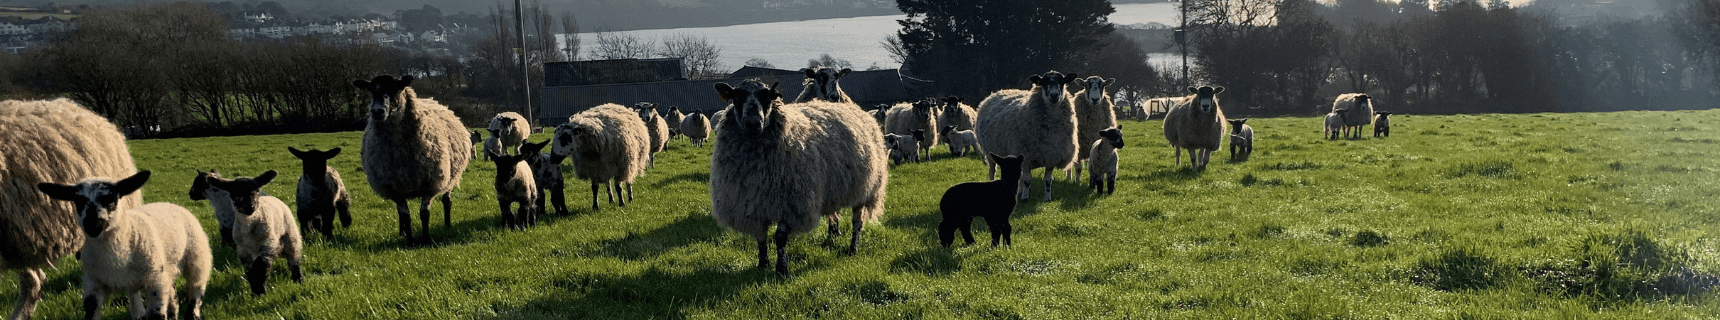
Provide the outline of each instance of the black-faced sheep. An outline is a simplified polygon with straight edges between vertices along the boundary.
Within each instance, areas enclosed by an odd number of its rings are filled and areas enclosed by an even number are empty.
[[[404,76],[397,80],[391,76],[382,75],[370,81],[356,80],[352,84],[370,94],[368,124],[362,140],[361,163],[372,190],[381,197],[394,202],[399,216],[400,234],[409,242],[413,241],[410,213],[407,200],[421,199],[420,216],[423,229],[421,240],[429,240],[430,202],[440,194],[444,212],[445,225],[451,227],[451,200],[448,193],[458,184],[470,159],[466,158],[472,146],[460,139],[464,132],[460,119],[449,109],[430,99],[419,98],[409,86],[414,77]]]
[[[522,149],[522,155],[526,155],[525,161],[531,169],[535,184],[539,190],[536,205],[539,214],[548,207],[545,202],[547,198],[552,201],[558,215],[565,215],[569,213],[566,204],[564,175],[561,169],[560,164],[567,156],[552,153],[541,153],[544,147],[551,144],[553,140],[547,140],[540,143],[525,143]]]
[[[681,135],[682,135],[680,127],[685,121],[686,118],[685,114],[680,111],[677,106],[671,106],[668,112],[664,114],[666,122],[669,127],[669,139],[672,140]]]
[[[960,157],[978,149],[978,141],[976,133],[972,130],[955,130],[959,127],[952,125],[944,125],[942,130],[941,135],[948,138],[948,142],[952,155]]]
[[[1333,106],[1333,113],[1338,113],[1344,124],[1344,130],[1349,133],[1349,139],[1360,139],[1362,127],[1371,124],[1374,113],[1374,109],[1371,103],[1371,97],[1364,93],[1346,93],[1338,96],[1335,100]]]
[[[491,132],[493,138],[495,138],[498,149],[493,152],[499,154],[518,154],[518,149],[524,141],[531,133],[531,128],[528,121],[518,113],[512,112],[503,112],[494,116],[489,123],[487,130]]]
[[[236,220],[237,213],[230,207],[223,207],[215,206],[213,209],[213,216],[217,219],[219,232],[222,245],[233,246],[235,243],[233,237],[233,231]],[[220,175],[216,170],[212,169],[207,172],[199,170],[188,193],[189,199],[195,201],[207,200],[213,190],[206,183],[208,177],[220,177]]]
[[[255,178],[241,178],[230,180],[215,176],[203,177],[199,183],[207,186],[210,204],[218,211],[225,210],[237,213],[233,235],[238,257],[247,268],[246,277],[254,295],[266,294],[266,283],[272,263],[278,258],[286,258],[293,282],[303,282],[303,277],[300,267],[302,261],[303,243],[299,224],[294,221],[293,214],[284,202],[275,197],[261,194],[261,188],[276,178],[277,172],[270,170],[259,175]]]
[[[866,112],[874,118],[881,131],[887,132],[887,128],[885,126],[887,120],[887,116],[892,105],[884,104],[877,104],[874,109]]]
[[[1252,128],[1246,124],[1247,118],[1241,119],[1228,119],[1231,129],[1230,134],[1230,159],[1233,161],[1245,161],[1250,157],[1253,149],[1254,136],[1254,132]]]
[[[928,99],[909,103],[898,104],[891,108],[886,115],[885,129],[887,133],[902,135],[913,135],[916,130],[933,134],[916,136],[919,152],[930,157],[930,148],[938,143],[936,133],[938,126],[937,118],[933,110],[935,101]]]
[[[704,115],[699,113],[695,113],[685,118],[680,124],[682,134],[687,136],[692,144],[696,147],[701,148],[710,135],[711,130],[710,119]]]
[[[806,76],[803,90],[793,102],[800,103],[816,100],[848,104],[852,104],[854,100],[842,90],[839,82],[841,78],[849,74],[853,70],[846,68],[840,69],[821,67],[800,69]]]
[[[1033,84],[1032,90],[1007,89],[993,93],[980,103],[975,130],[984,153],[1019,155],[1023,160],[1019,198],[1025,202],[1029,196],[1028,178],[1032,176],[1030,171],[1037,168],[1045,168],[1044,181],[1044,201],[1051,201],[1052,170],[1067,169],[1075,162],[1078,151],[1076,130],[1078,126],[1072,97],[1064,88],[1078,76],[1051,71],[1041,75],[1034,75],[1029,78]],[[996,176],[996,167],[988,160],[988,179]]]
[[[9,319],[28,319],[33,313],[47,279],[43,269],[54,267],[55,261],[72,254],[84,244],[85,239],[79,228],[73,205],[53,200],[35,190],[36,183],[72,181],[89,177],[123,178],[136,172],[124,135],[111,122],[68,99],[63,98],[50,101],[0,100],[0,149],[0,269],[17,270],[19,294]],[[116,211],[128,211],[141,205],[141,192],[118,197]]]
[[[847,253],[856,253],[863,223],[876,220],[882,215],[888,177],[884,135],[864,111],[852,105],[819,101],[783,105],[774,85],[768,86],[758,80],[748,80],[735,87],[723,82],[714,85],[719,97],[732,103],[716,126],[717,136],[711,162],[712,216],[724,227],[753,236],[759,247],[758,264],[761,269],[769,267],[767,236],[770,225],[776,224],[777,261],[774,269],[779,273],[787,273],[786,246],[791,233],[812,231],[821,216],[833,216],[844,207],[852,210],[852,238]],[[832,218],[831,231],[836,230],[836,221]]]
[[[1115,182],[1118,171],[1119,159],[1117,150],[1123,148],[1125,144],[1121,132],[1121,126],[1101,130],[1097,135],[1101,138],[1093,142],[1089,148],[1089,162],[1092,167],[1089,178],[1089,188],[1098,193],[1109,195],[1115,192]]]
[[[502,222],[506,226],[517,229],[523,229],[531,225],[535,225],[539,210],[534,205],[540,201],[539,190],[535,183],[535,177],[529,165],[523,161],[529,154],[511,155],[501,155],[489,151],[489,156],[495,162],[496,174],[494,185]],[[519,210],[513,210],[516,203]]]
[[[632,199],[632,187],[635,178],[642,174],[649,159],[650,140],[646,126],[634,111],[617,104],[604,104],[571,116],[568,122],[557,126],[555,131],[552,152],[572,158],[577,178],[591,181],[593,211],[598,209],[597,193],[599,184],[603,185],[610,202],[623,206]],[[626,185],[626,198],[621,198],[622,184]]]
[[[663,151],[669,139],[669,127],[665,119],[660,116],[656,109],[656,104],[648,102],[638,102],[634,107],[639,117],[643,122],[647,130],[647,135],[649,139],[649,157],[647,161],[647,167],[654,167],[654,162],[655,154]]]
[[[890,158],[892,161],[892,165],[898,165],[903,162],[914,162],[916,163],[921,161],[921,155],[918,147],[920,139],[924,136],[924,130],[915,129],[912,134],[904,135],[889,133],[885,134],[885,142],[886,146],[890,151]]]
[[[1225,129],[1225,117],[1218,101],[1217,94],[1223,93],[1224,87],[1187,87],[1192,95],[1183,97],[1177,100],[1166,114],[1163,125],[1164,135],[1174,149],[1173,153],[1176,159],[1176,163],[1180,165],[1180,157],[1182,149],[1187,149],[1191,159],[1191,167],[1195,170],[1203,170],[1210,159],[1210,154],[1220,148],[1227,131]]]
[[[949,96],[941,99],[942,105],[938,108],[940,111],[936,122],[941,126],[955,126],[954,131],[964,131],[973,130],[974,125],[977,118],[977,111],[972,107],[962,103],[963,99],[955,96]],[[939,140],[945,143],[950,143],[950,138],[946,136],[940,131]]]
[[[131,318],[169,319],[182,312],[188,318],[201,320],[202,297],[208,282],[213,261],[208,238],[194,215],[183,207],[163,202],[146,204],[127,210],[116,210],[128,195],[132,195],[148,181],[151,172],[144,171],[118,181],[96,178],[86,179],[72,185],[43,182],[33,187],[51,198],[68,202],[73,205],[80,228],[87,237],[82,246],[80,256],[83,268],[83,307],[86,319],[100,319],[100,310],[111,293],[117,292],[131,296]],[[180,305],[173,284],[182,275],[186,284],[179,288],[190,301]]]
[[[1110,95],[1104,90],[1116,82],[1115,78],[1107,79],[1096,76],[1090,76],[1073,82],[1084,89],[1073,94],[1075,98],[1075,108],[1078,122],[1077,137],[1077,146],[1081,147],[1073,170],[1066,175],[1079,184],[1083,164],[1090,156],[1091,146],[1099,139],[1098,132],[1116,126],[1116,115],[1114,109],[1114,103]]]
[[[312,150],[302,151],[289,146],[288,151],[302,162],[301,175],[298,179],[296,193],[296,202],[299,224],[305,229],[313,229],[322,233],[326,237],[331,237],[337,213],[342,227],[350,227],[352,219],[350,212],[350,196],[338,171],[327,164],[329,160],[341,153],[342,149],[338,147],[325,151]]]
[[[971,220],[976,217],[984,218],[992,233],[992,246],[1012,244],[1012,228],[1009,219],[1017,205],[1017,201],[1014,196],[1024,171],[1019,169],[1023,162],[1022,158],[1013,155],[1001,157],[994,154],[987,154],[988,161],[1003,167],[1002,179],[984,182],[971,182],[961,183],[951,187],[945,192],[940,200],[940,210],[943,218],[938,227],[939,242],[942,246],[947,247],[953,243],[955,231],[960,230],[966,244],[971,245],[976,241],[972,235]]]
[[[1389,116],[1393,114],[1392,112],[1374,112],[1377,115],[1374,121],[1374,134],[1375,138],[1385,137],[1389,137],[1390,131],[1390,120]]]

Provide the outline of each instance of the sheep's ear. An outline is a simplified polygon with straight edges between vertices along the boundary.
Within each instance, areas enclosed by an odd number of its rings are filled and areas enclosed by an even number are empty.
[[[1078,74],[1074,73],[1069,73],[1071,74],[1066,74],[1062,81],[1064,85],[1065,84],[1072,82],[1079,78]]]
[[[1109,79],[1105,79],[1104,86],[1105,87],[1107,88],[1111,86],[1117,82],[1116,78],[1107,78]]]
[[[36,187],[40,191],[52,199],[71,201],[79,201],[81,197],[77,195],[78,188],[71,185],[64,185],[52,183],[38,183]]]
[[[1214,87],[1213,90],[1213,94],[1217,94],[1221,93],[1225,91],[1225,87],[1220,86],[1218,87]]]
[[[131,194],[141,188],[149,179],[151,175],[151,171],[141,171],[130,177],[121,180],[116,183],[112,190],[116,196],[121,197]]]
[[[780,84],[780,82],[774,82],[769,86],[769,90],[776,92],[778,91],[778,87]]]
[[[1199,92],[1199,88],[1198,88],[1191,86],[1186,88],[1189,93],[1193,93],[1198,94]]]
[[[397,85],[403,88],[409,86],[414,79],[414,77],[410,75],[404,75],[406,76],[401,76],[397,82]]]
[[[731,92],[735,89],[730,85],[723,82],[719,82],[715,84],[715,89],[718,93],[720,99],[726,102],[731,101]]]
[[[815,77],[816,74],[814,70],[810,68],[804,68],[799,71],[803,72],[806,78],[811,78]]]
[[[368,81],[360,79],[361,80],[354,80],[352,83],[355,87],[368,90],[373,88],[372,83]]]
[[[1036,85],[1042,85],[1046,82],[1044,80],[1045,78],[1040,75],[1033,75],[1029,77],[1030,82],[1031,82]]]
[[[851,73],[853,69],[847,68],[842,68],[838,73],[838,77],[845,76]]]
[[[260,187],[269,183],[277,176],[277,172],[274,170],[269,170],[258,176],[253,179],[258,187]]]
[[[188,194],[189,198],[194,201],[207,200],[202,191],[206,190],[208,186],[207,178],[208,174],[202,171],[198,171],[198,175],[194,179],[193,184]]]
[[[304,159],[305,157],[304,152],[293,147],[288,147],[288,151],[294,156],[297,158]]]
[[[325,159],[334,157],[341,153],[342,149],[340,147],[336,147],[324,152],[325,154]]]

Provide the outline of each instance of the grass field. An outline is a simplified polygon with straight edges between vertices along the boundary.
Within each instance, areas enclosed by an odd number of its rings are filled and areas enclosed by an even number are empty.
[[[490,162],[472,162],[455,197],[454,227],[433,223],[434,245],[405,246],[398,240],[394,207],[372,194],[358,165],[359,132],[342,133],[132,141],[137,167],[155,171],[144,200],[177,202],[201,216],[207,231],[217,230],[208,205],[185,197],[195,169],[217,168],[228,175],[254,176],[269,168],[283,175],[264,190],[291,203],[299,165],[285,147],[346,148],[331,164],[340,169],[352,194],[355,225],[331,238],[307,234],[306,282],[290,283],[283,263],[276,264],[268,295],[250,296],[231,248],[216,248],[216,271],[203,312],[211,319],[254,319],[907,318],[1047,319],[1068,318],[1720,318],[1720,211],[1720,109],[1710,111],[1396,117],[1392,138],[1333,141],[1319,139],[1319,118],[1264,118],[1250,121],[1259,136],[1253,160],[1232,164],[1221,151],[1205,173],[1174,166],[1157,121],[1123,123],[1127,141],[1116,195],[1096,197],[1066,179],[1056,183],[1055,201],[1023,203],[1014,216],[1015,246],[992,249],[984,223],[975,222],[977,246],[937,247],[937,199],[948,186],[985,177],[978,157],[954,158],[940,145],[931,161],[892,168],[886,216],[866,228],[859,255],[841,256],[847,238],[816,232],[793,237],[788,277],[756,269],[752,239],[720,228],[709,216],[708,149],[693,149],[685,139],[675,141],[637,185],[637,203],[591,211],[588,182],[570,182],[570,216],[547,216],[543,224],[521,232],[499,228]],[[53,271],[37,319],[81,318],[78,262],[67,257]],[[16,277],[0,277],[0,302],[16,299]],[[124,318],[123,297],[104,308],[105,319]]]

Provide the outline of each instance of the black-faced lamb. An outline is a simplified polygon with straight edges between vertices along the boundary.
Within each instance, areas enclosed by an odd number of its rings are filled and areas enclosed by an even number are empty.
[[[881,130],[887,132],[887,128],[885,126],[887,120],[887,116],[892,105],[884,104],[877,104],[874,109],[867,111],[869,115],[873,117]]]
[[[1394,113],[1381,111],[1379,112],[1375,112],[1376,116],[1374,122],[1374,134],[1375,138],[1385,137],[1389,137],[1390,131],[1390,120],[1389,116]]]
[[[690,142],[697,148],[702,148],[703,144],[708,138],[711,131],[711,120],[703,114],[695,113],[687,117],[679,124],[682,134],[687,136]]]
[[[1191,168],[1202,171],[1210,160],[1210,154],[1220,148],[1227,131],[1225,117],[1218,101],[1217,94],[1224,92],[1224,87],[1213,87],[1203,86],[1198,88],[1192,87],[1186,88],[1192,95],[1179,98],[1166,114],[1163,124],[1164,135],[1174,149],[1173,153],[1179,166],[1181,150],[1187,149],[1191,159]]]
[[[496,174],[494,185],[501,216],[502,223],[511,228],[522,229],[536,224],[539,208],[535,206],[540,200],[539,190],[535,183],[535,177],[531,168],[524,160],[532,154],[508,155],[503,155],[490,152],[489,156],[495,162]],[[518,210],[513,209],[516,203]]]
[[[890,158],[892,161],[892,165],[899,165],[903,162],[912,162],[917,163],[921,161],[921,155],[918,146],[920,141],[924,135],[924,131],[917,129],[910,134],[905,135],[889,133],[885,134],[885,140],[886,146],[890,151]]]
[[[483,136],[478,132],[481,130],[474,130],[470,132],[470,136],[471,144],[477,145],[483,142]],[[472,159],[477,159],[479,155],[478,148],[474,147],[472,155],[471,154]]]
[[[1090,156],[1089,151],[1094,142],[1100,139],[1098,132],[1116,126],[1116,115],[1114,109],[1114,103],[1110,95],[1105,91],[1108,87],[1116,82],[1115,78],[1107,79],[1096,76],[1090,76],[1073,82],[1084,89],[1073,94],[1078,124],[1077,135],[1077,146],[1081,147],[1072,171],[1067,173],[1066,177],[1072,177],[1074,182],[1079,183],[1083,164]]]
[[[591,181],[592,189],[592,209],[598,210],[597,192],[599,184],[603,185],[610,203],[618,203],[623,206],[632,199],[632,187],[635,178],[642,174],[649,159],[650,139],[645,125],[636,112],[618,104],[603,104],[571,116],[568,122],[557,126],[555,131],[552,152],[571,158],[577,178]],[[621,198],[622,184],[626,184],[626,198]]]
[[[84,245],[85,237],[80,231],[73,204],[55,201],[35,190],[36,183],[71,181],[92,177],[116,179],[132,175],[136,170],[124,136],[117,127],[106,119],[68,99],[30,101],[10,100],[0,101],[0,147],[0,268],[18,271],[18,297],[8,319],[26,319],[33,314],[44,284],[48,281],[43,268],[53,268],[56,261],[73,253]],[[113,211],[128,211],[141,205],[141,192],[119,196]]]
[[[916,136],[919,153],[930,156],[930,148],[938,143],[936,133],[938,126],[937,118],[933,110],[936,101],[927,99],[910,103],[898,104],[891,108],[886,115],[886,132],[901,135],[913,135],[916,130],[933,134]]]
[[[840,79],[848,74],[853,70],[846,68],[840,69],[821,67],[800,69],[807,78],[803,81],[804,89],[793,102],[802,103],[817,100],[848,104],[853,104],[853,99],[844,92],[840,85]]]
[[[982,149],[985,153],[1019,155],[1023,160],[1019,198],[1024,201],[1029,197],[1028,181],[1033,169],[1044,168],[1044,201],[1051,201],[1052,170],[1067,169],[1075,162],[1077,154],[1077,120],[1072,97],[1064,88],[1078,76],[1051,71],[1041,75],[1033,75],[1028,79],[1034,84],[1031,90],[1006,89],[993,93],[980,103],[975,130]],[[995,165],[988,160],[988,180],[996,175]]]
[[[289,146],[288,151],[302,162],[301,173],[298,179],[295,199],[300,227],[304,229],[313,229],[320,232],[326,237],[331,237],[337,215],[343,228],[350,228],[352,219],[350,212],[350,196],[338,171],[327,164],[329,160],[341,153],[342,149],[338,147],[325,151],[319,151],[313,148],[305,152]]]
[[[791,104],[783,104],[774,86],[755,79],[742,82],[738,87],[723,83],[714,85],[719,97],[731,103],[726,116],[719,119],[715,131],[719,137],[714,144],[711,166],[712,215],[723,227],[753,236],[759,246],[758,267],[769,268],[767,236],[770,225],[776,225],[775,242],[778,248],[775,269],[779,274],[787,273],[786,246],[791,233],[812,231],[821,216],[831,216],[831,231],[836,231],[835,214],[844,207],[852,210],[852,237],[847,253],[856,253],[863,223],[877,220],[882,214],[888,178],[887,152],[882,139],[884,135],[866,113],[854,105],[819,101]]]
[[[957,130],[958,127],[953,125],[944,125],[941,134],[948,138],[948,142],[952,155],[960,157],[978,149],[978,141],[976,133],[972,130]]]
[[[1089,148],[1089,162],[1092,167],[1089,178],[1089,188],[1098,193],[1108,195],[1114,193],[1116,177],[1118,173],[1119,158],[1117,150],[1123,148],[1125,144],[1121,132],[1121,127],[1117,126],[1101,130],[1097,135],[1101,138],[1092,143]]]
[[[669,127],[665,119],[660,116],[656,109],[656,104],[648,102],[638,102],[634,107],[639,117],[643,122],[647,130],[647,135],[649,139],[649,157],[647,161],[647,167],[654,167],[654,162],[655,154],[663,151],[669,139]]]
[[[1344,123],[1344,128],[1350,139],[1360,139],[1363,127],[1372,123],[1374,112],[1370,96],[1364,93],[1347,93],[1340,95],[1335,99],[1332,112],[1339,114]]]
[[[940,99],[942,103],[941,108],[937,122],[940,126],[954,126],[956,131],[973,130],[977,116],[977,111],[972,107],[962,103],[964,99],[954,96],[950,96]]]
[[[410,213],[407,200],[421,199],[420,216],[423,232],[419,239],[429,241],[430,201],[440,194],[444,212],[445,225],[451,227],[451,200],[449,194],[459,183],[468,163],[472,145],[461,141],[464,130],[460,120],[451,110],[430,99],[419,98],[409,86],[414,77],[406,75],[398,79],[384,74],[370,81],[356,80],[352,84],[370,94],[369,115],[361,149],[361,164],[372,190],[381,197],[395,203],[400,223],[399,232],[409,242],[413,241]]]
[[[1241,119],[1231,119],[1227,120],[1230,125],[1230,159],[1233,161],[1246,161],[1251,155],[1253,148],[1254,136],[1254,132],[1252,128],[1246,124],[1248,119],[1245,118]]]
[[[567,156],[552,153],[542,153],[543,148],[551,144],[553,140],[547,140],[540,143],[527,142],[522,148],[522,155],[526,155],[525,161],[531,169],[536,186],[539,190],[536,205],[539,214],[550,206],[546,206],[546,198],[552,201],[557,214],[564,215],[569,213],[566,204],[564,175],[561,169],[560,164]]]
[[[233,231],[236,220],[237,213],[230,207],[221,207],[217,206],[213,208],[213,216],[217,219],[219,232],[221,239],[221,244],[229,246],[235,245],[233,237]],[[199,170],[188,193],[189,200],[200,201],[207,200],[213,190],[207,185],[207,178],[212,177],[220,177],[220,175],[216,170],[212,169],[206,172]]]
[[[487,130],[491,132],[492,137],[496,139],[497,149],[494,153],[501,154],[518,154],[518,149],[524,141],[532,132],[528,120],[516,112],[503,112],[494,116],[489,123]]]
[[[209,279],[213,261],[208,238],[194,215],[183,207],[165,202],[152,203],[125,210],[117,210],[129,195],[133,194],[149,180],[150,171],[142,171],[118,181],[96,178],[86,179],[71,185],[48,182],[38,183],[32,187],[49,197],[72,204],[81,230],[86,237],[80,252],[83,269],[83,307],[86,319],[98,319],[109,295],[117,292],[131,297],[131,318],[170,319],[181,313],[191,319],[201,319],[202,298]],[[178,289],[188,301],[180,303],[173,284],[178,277],[183,277],[185,284]]]
[[[955,231],[960,230],[966,244],[971,245],[976,241],[972,235],[972,218],[983,218],[992,232],[992,246],[1012,244],[1012,228],[1009,219],[1017,205],[1015,192],[1025,170],[1019,170],[1024,160],[1018,156],[998,156],[994,154],[987,154],[988,161],[1003,167],[1002,179],[984,182],[971,182],[961,183],[951,187],[944,193],[939,203],[942,219],[937,230],[941,246],[948,247],[953,243]]]
[[[237,255],[243,265],[247,267],[246,278],[254,295],[266,294],[266,285],[272,263],[278,258],[287,258],[292,282],[303,282],[303,275],[300,268],[303,254],[303,244],[301,230],[288,206],[278,198],[262,194],[261,189],[278,175],[271,169],[253,178],[239,178],[230,180],[215,176],[203,177],[201,183],[208,186],[208,201],[218,211],[225,210],[237,213],[233,233]]]

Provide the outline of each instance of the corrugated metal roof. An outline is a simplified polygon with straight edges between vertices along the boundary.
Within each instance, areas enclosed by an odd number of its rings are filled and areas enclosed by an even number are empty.
[[[736,84],[745,79],[725,79],[721,80],[699,80],[547,87],[541,92],[544,105],[539,120],[540,125],[551,126],[564,123],[569,116],[604,103],[615,103],[629,106],[636,102],[645,101],[656,103],[663,113],[671,106],[677,107],[684,113],[699,112],[709,114],[727,106],[717,97],[714,87],[717,82]],[[843,90],[864,107],[882,103],[893,103],[915,99],[909,95],[896,71],[892,70],[855,71],[841,79]],[[762,77],[766,82],[775,81],[779,83],[777,89],[785,95],[784,100],[791,100],[803,90],[802,82],[805,78],[803,74],[796,72],[790,75]]]
[[[683,72],[682,60],[678,58],[659,58],[657,59],[626,59],[556,62],[545,63],[545,84],[550,87],[606,84],[652,82],[683,80],[687,79]]]

